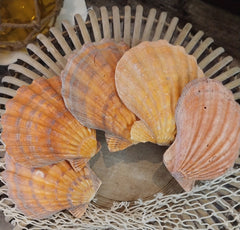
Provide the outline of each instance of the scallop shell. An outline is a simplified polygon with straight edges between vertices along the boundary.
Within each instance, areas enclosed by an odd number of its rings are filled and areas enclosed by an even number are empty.
[[[162,40],[151,42],[143,42],[127,51],[119,61],[116,68],[115,77],[117,91],[121,99],[128,109],[132,111],[141,120],[135,122],[131,130],[131,137],[136,142],[144,142],[148,141],[162,145],[168,145],[175,139],[176,129],[174,117],[176,104],[184,86],[193,79],[203,77],[203,73],[197,65],[195,58],[187,53],[183,47],[170,45],[167,41]]]
[[[62,83],[62,93],[66,106],[80,123],[87,127],[105,131],[109,150],[112,151],[116,151],[121,150],[131,145],[130,130],[132,125],[136,119],[134,114],[128,110],[118,97],[115,86],[115,81],[114,77],[116,64],[123,54],[128,48],[126,44],[104,39],[104,40],[94,43],[87,43],[76,53],[70,57],[66,66],[61,75]]]
[[[46,218],[62,210],[67,209],[76,217],[80,218],[84,213],[89,203],[95,195],[101,183],[92,170],[87,166],[83,167],[79,172],[75,172],[67,161],[62,161],[56,164],[39,168],[32,169],[16,163],[7,153],[5,157],[6,165],[6,169],[2,174],[8,188],[8,194],[21,212],[29,218],[38,219]]]
[[[61,88],[60,78],[56,76],[50,79],[39,78],[33,81],[31,85],[19,88],[15,97],[7,102],[6,107],[6,111],[2,118],[2,125],[3,129],[2,138],[6,146],[6,150],[16,161],[29,167],[40,167],[68,159],[72,164],[78,170],[77,166],[81,167],[93,156],[97,153],[97,147],[96,134],[95,130],[91,130],[81,125],[70,113],[66,108],[60,94]]]
[[[238,155],[238,151],[240,147],[240,106],[235,102],[231,91],[227,89],[218,81],[204,78],[191,81],[185,88],[179,100],[176,110],[176,116],[177,134],[174,142],[164,155],[164,162],[167,168],[179,183],[186,191],[190,191],[194,184],[195,180],[204,180],[213,179],[225,173],[228,169],[232,167]]]

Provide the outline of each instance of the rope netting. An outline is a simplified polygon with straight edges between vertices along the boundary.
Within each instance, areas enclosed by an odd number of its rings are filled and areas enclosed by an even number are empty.
[[[239,213],[240,207],[240,169],[237,163],[234,168],[230,170],[223,176],[214,180],[199,183],[191,192],[164,196],[161,194],[156,194],[154,198],[146,201],[138,200],[133,203],[125,202],[114,202],[112,207],[108,209],[96,206],[93,199],[84,215],[81,219],[74,218],[68,211],[60,212],[47,219],[39,220],[32,220],[27,218],[17,210],[10,198],[7,197],[7,189],[4,185],[0,189],[0,194],[2,198],[0,201],[0,207],[7,219],[12,224],[18,228],[23,229],[107,229],[114,229],[118,230],[123,229],[211,229],[238,229],[240,224],[240,217]],[[4,169],[4,163],[2,160],[0,167]]]

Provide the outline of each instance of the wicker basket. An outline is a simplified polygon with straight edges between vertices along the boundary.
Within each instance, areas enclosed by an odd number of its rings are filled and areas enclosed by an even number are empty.
[[[205,38],[203,31],[191,32],[192,26],[189,22],[181,29],[178,25],[179,18],[168,18],[166,12],[157,12],[156,9],[151,9],[146,17],[143,7],[139,5],[133,11],[128,5],[123,9],[124,15],[120,15],[119,7],[114,6],[110,14],[105,7],[100,7],[100,18],[96,17],[99,12],[89,10],[88,19],[85,23],[80,15],[75,15],[75,26],[71,25],[66,21],[62,22],[63,31],[51,27],[49,37],[39,34],[37,38],[39,45],[27,44],[28,55],[24,54],[20,55],[17,62],[9,66],[10,76],[5,76],[2,81],[4,86],[0,88],[0,93],[1,114],[3,114],[7,100],[15,95],[18,87],[29,84],[34,79],[41,77],[49,78],[60,74],[66,63],[69,55],[76,49],[80,49],[83,43],[94,41],[99,41],[103,38],[112,38],[118,41],[122,40],[132,47],[145,40],[153,40],[164,39],[175,45],[181,45],[185,47],[186,51],[196,57],[199,65],[203,70],[206,76],[222,81],[224,85],[232,91],[236,100],[240,100],[240,81],[239,77],[240,67],[231,67],[232,58],[224,53],[224,48],[215,48],[212,38]],[[240,184],[240,160],[239,157],[233,169],[220,178],[212,181],[201,182],[190,193],[181,193],[176,182],[171,177],[162,190],[157,191],[154,196],[136,197],[135,201],[125,200],[121,202],[117,199],[108,198],[98,194],[97,199],[92,202],[84,216],[80,219],[74,219],[67,211],[63,211],[50,218],[39,221],[28,219],[16,210],[12,202],[7,196],[7,190],[4,184],[0,188],[0,206],[4,213],[7,221],[11,222],[18,229],[104,229],[108,228],[113,229],[238,229],[240,224],[240,196],[239,192]],[[0,169],[4,169],[4,162],[2,157],[0,164]],[[0,151],[4,154],[4,144]]]

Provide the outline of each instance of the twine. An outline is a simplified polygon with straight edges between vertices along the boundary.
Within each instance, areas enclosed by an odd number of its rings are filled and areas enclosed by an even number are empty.
[[[53,19],[53,20],[52,24],[47,26],[49,27],[53,26],[56,20],[56,17],[59,13],[61,9],[63,4],[63,0],[55,0],[55,7],[48,15],[43,18],[41,18],[41,14],[38,2],[38,0],[34,0],[35,9],[36,19],[28,23],[18,24],[20,23],[1,23],[0,26],[0,30],[7,29],[5,28],[12,29],[18,28],[33,29],[23,41],[16,41],[12,42],[6,41],[0,41],[0,46],[6,48],[4,49],[12,50],[16,50],[25,47],[28,43],[33,41],[35,38],[34,34],[35,35],[37,34],[44,24]]]

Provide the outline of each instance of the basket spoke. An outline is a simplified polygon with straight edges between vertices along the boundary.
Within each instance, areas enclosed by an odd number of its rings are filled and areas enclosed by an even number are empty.
[[[188,23],[187,23],[181,31],[174,43],[174,45],[182,45],[182,44],[187,37],[192,27],[192,24]]]
[[[34,72],[28,69],[21,65],[17,64],[12,64],[10,65],[9,65],[8,69],[10,70],[14,70],[12,71],[23,74],[29,78],[33,80],[39,77],[42,77],[40,76]],[[32,60],[31,58],[28,59]],[[40,63],[35,63],[38,64]]]
[[[154,36],[152,40],[154,41],[159,40],[163,30],[163,28],[165,24],[167,16],[167,13],[166,12],[162,12],[159,18],[157,26],[155,32]]]
[[[4,156],[4,155],[6,151],[4,146],[0,145],[0,155],[1,157]],[[5,110],[1,110],[0,108],[0,113],[1,115],[4,114]],[[1,129],[1,124],[0,127]],[[1,186],[1,188],[2,188],[2,187]]]
[[[142,37],[142,41],[146,41],[149,40],[152,29],[153,24],[155,19],[156,13],[156,9],[151,9],[148,16],[145,28],[144,29],[143,35]]]
[[[80,49],[82,46],[78,37],[76,34],[76,33],[73,26],[71,26],[69,22],[65,20],[62,21],[62,26],[64,27],[68,34],[75,48],[76,49]]]
[[[232,63],[233,58],[230,56],[228,56],[226,57],[217,63],[207,71],[205,73],[206,77],[210,77],[209,78],[213,76],[216,72],[227,66],[231,61]]]
[[[40,48],[35,45],[30,43],[30,44],[27,45],[27,49],[31,50],[34,54],[38,56],[50,69],[54,71],[56,75],[60,75],[61,71],[61,69],[59,69],[59,68],[56,64],[56,63],[51,60],[52,59],[48,57]]]
[[[210,43],[211,45],[214,41],[213,39],[209,37],[210,38],[205,39],[195,51],[193,54],[193,56],[197,59],[201,56],[204,51],[210,46]]]
[[[23,81],[12,76],[5,76],[4,78],[3,76],[2,82],[5,83],[10,83],[16,85],[20,87],[24,85],[29,85],[27,82]]]
[[[79,28],[84,41],[84,43],[91,42],[90,36],[88,31],[86,27],[86,25],[84,21],[81,16],[82,15],[77,14],[73,17],[75,17],[75,22],[78,26]]]
[[[108,12],[106,8],[106,6],[105,8],[104,6],[100,8],[101,15],[102,19],[103,33],[104,38],[109,39],[111,38],[110,27],[109,21]]]
[[[20,54],[19,57],[20,60],[22,60],[27,63],[31,64],[32,68],[33,67],[41,73],[48,78],[50,78],[54,76],[55,75],[53,71],[49,69],[48,69],[43,66],[38,62],[29,56],[25,54]],[[25,69],[28,69],[26,68],[22,67]],[[11,66],[10,64],[9,69]],[[18,67],[21,68],[21,67],[22,66]]]
[[[173,34],[176,28],[177,24],[179,20],[177,17],[174,17],[171,21],[171,22],[164,37],[164,40],[168,40],[166,41],[170,42],[172,37],[173,37]]]
[[[222,47],[220,47],[216,49],[203,59],[199,64],[200,68],[204,69],[204,68],[214,60],[221,54],[225,51],[224,50]]]
[[[16,90],[10,88],[4,87],[0,87],[0,91],[2,95],[3,94],[13,97],[16,95]]]
[[[235,100],[239,100],[240,98],[240,92],[236,92],[238,93],[234,93],[234,98]]]
[[[132,42],[132,46],[134,46],[138,44],[140,40],[140,36],[142,21],[143,7],[140,5],[139,4],[136,8],[136,13],[135,15],[134,28]]]
[[[204,34],[204,32],[202,31],[198,31],[192,38],[188,44],[187,43],[186,49],[185,47],[187,53],[190,53],[194,47],[200,40]]]
[[[72,51],[71,49],[62,35],[62,32],[57,29],[56,27],[52,27],[51,29],[50,27],[50,31],[54,36],[59,44],[63,50],[66,56],[68,56]]]
[[[89,10],[90,21],[91,21],[93,31],[94,37],[96,42],[100,41],[102,39],[101,32],[99,27],[98,20],[96,14],[94,10]]]
[[[237,79],[232,81],[226,84],[225,83],[225,87],[226,87],[231,90],[237,87],[239,87],[240,83],[240,78]]]
[[[1,109],[0,110],[0,115],[3,115],[5,112],[5,110]]]
[[[121,39],[121,32],[120,21],[119,8],[117,6],[113,6],[112,8],[113,16],[113,28],[114,34],[114,38],[118,43]]]
[[[215,79],[219,81],[224,81],[229,78],[239,73],[240,73],[240,67],[234,67],[232,68],[216,77]]]
[[[9,98],[0,97],[0,104],[5,105],[9,99]]]
[[[131,7],[129,6],[125,6],[124,24],[124,42],[130,46],[131,38]]]
[[[37,37],[40,42],[46,47],[48,52],[50,52],[57,61],[57,62],[63,69],[66,64],[67,60],[62,56],[52,43],[45,35],[41,34],[40,33]]]

